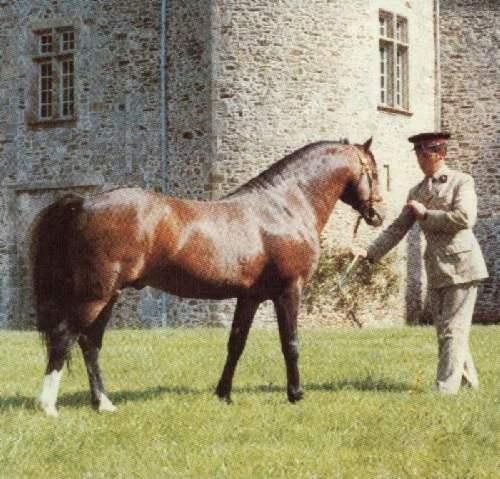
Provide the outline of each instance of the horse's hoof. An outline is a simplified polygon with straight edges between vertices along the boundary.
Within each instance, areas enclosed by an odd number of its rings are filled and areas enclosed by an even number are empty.
[[[37,404],[38,406],[47,416],[57,418],[58,416],[58,412],[55,406],[55,405],[48,404],[44,404],[41,400],[37,400]]]
[[[216,392],[216,394],[219,400],[229,405],[233,403],[232,399],[231,399],[230,395],[222,395]]]
[[[230,393],[226,392],[223,391],[221,387],[218,386],[216,389],[215,393],[219,399],[227,404],[232,404],[232,399],[231,401]]]
[[[99,404],[98,408],[98,412],[115,412],[117,409],[107,397],[103,393],[102,395]]]
[[[304,391],[301,389],[299,389],[295,391],[288,391],[288,398],[289,402],[294,403],[295,403],[302,400],[304,397]]]

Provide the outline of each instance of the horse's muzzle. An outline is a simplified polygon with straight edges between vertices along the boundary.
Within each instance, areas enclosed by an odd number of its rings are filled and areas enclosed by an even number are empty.
[[[372,226],[377,227],[381,226],[384,220],[384,215],[382,211],[378,210],[372,206],[363,208],[362,215],[368,225]]]

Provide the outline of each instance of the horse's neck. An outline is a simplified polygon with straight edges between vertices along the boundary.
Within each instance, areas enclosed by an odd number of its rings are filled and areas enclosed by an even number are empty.
[[[316,218],[316,228],[320,233],[326,224],[338,200],[344,191],[350,179],[351,171],[347,163],[341,160],[336,160],[328,167],[319,168],[316,176],[310,179],[306,187],[307,195],[311,205],[315,212]]]

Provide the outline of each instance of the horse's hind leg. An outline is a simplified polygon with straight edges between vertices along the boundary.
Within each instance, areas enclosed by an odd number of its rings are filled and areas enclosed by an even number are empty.
[[[105,306],[96,319],[87,329],[83,330],[78,340],[84,359],[88,376],[90,389],[92,406],[100,412],[108,411],[113,412],[116,408],[106,395],[99,363],[99,354],[102,347],[102,341],[105,328],[110,318],[113,306],[116,300],[116,296]]]
[[[297,319],[301,295],[301,288],[297,285],[292,285],[278,297],[274,301],[278,322],[282,351],[285,359],[287,374],[287,391],[289,402],[297,402],[303,398],[303,390],[300,384],[300,379],[298,366],[299,348],[297,329]]]
[[[65,360],[68,358],[69,352],[76,339],[76,335],[68,329],[65,322],[61,322],[51,330],[46,332],[48,360],[42,387],[42,391],[38,399],[39,405],[47,415],[57,417],[57,412],[56,405],[59,387]]]
[[[216,393],[219,398],[224,400],[229,403],[232,402],[230,398],[232,386],[232,382],[237,363],[244,349],[250,328],[257,309],[260,302],[247,298],[238,298],[228,345],[228,353],[224,369],[216,389]]]

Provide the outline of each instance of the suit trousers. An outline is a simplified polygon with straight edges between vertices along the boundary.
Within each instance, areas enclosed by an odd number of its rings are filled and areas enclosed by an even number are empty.
[[[477,284],[473,282],[441,288],[433,288],[429,290],[431,311],[436,329],[438,342],[438,362],[436,384],[437,391],[444,394],[456,394],[463,383],[475,389],[479,389],[479,383],[469,346],[469,336],[474,308],[477,296]]]

